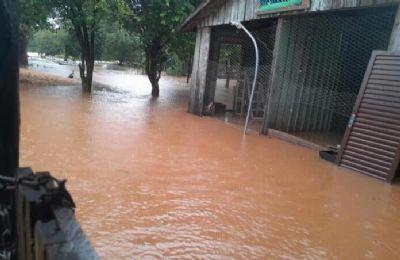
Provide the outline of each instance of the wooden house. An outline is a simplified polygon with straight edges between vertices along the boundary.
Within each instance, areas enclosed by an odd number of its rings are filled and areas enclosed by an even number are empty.
[[[205,107],[212,102],[224,103],[232,115],[240,116],[245,114],[251,82],[254,78],[255,60],[254,48],[251,41],[243,31],[236,28],[232,23],[241,22],[253,35],[256,39],[260,53],[260,69],[257,76],[257,87],[252,108],[251,119],[260,125],[260,132],[264,134],[277,133],[291,137],[295,140],[302,140],[314,147],[340,144],[344,136],[372,54],[374,50],[389,51],[400,51],[400,0],[204,0],[180,27],[180,31],[196,31],[196,43],[188,112],[202,116]],[[232,82],[220,84],[221,79]],[[396,102],[400,103],[400,97]]]

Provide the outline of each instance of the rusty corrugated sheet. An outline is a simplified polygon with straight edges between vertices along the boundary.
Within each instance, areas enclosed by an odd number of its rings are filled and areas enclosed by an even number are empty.
[[[390,182],[392,182],[399,166],[400,146],[400,52],[391,52],[375,51],[372,56],[363,81],[353,112],[342,143],[342,148],[339,154],[338,161],[340,165],[357,171],[370,176]]]

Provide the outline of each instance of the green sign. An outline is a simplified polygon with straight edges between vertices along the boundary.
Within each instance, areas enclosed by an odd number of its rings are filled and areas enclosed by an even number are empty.
[[[299,6],[302,4],[302,0],[259,0],[259,11],[263,12],[268,11],[272,11],[284,8],[295,6]]]

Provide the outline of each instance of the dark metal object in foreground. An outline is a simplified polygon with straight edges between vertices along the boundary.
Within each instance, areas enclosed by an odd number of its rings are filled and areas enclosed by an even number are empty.
[[[97,255],[81,228],[75,217],[74,211],[75,205],[71,197],[65,188],[65,181],[59,181],[55,179],[48,173],[40,173],[34,174],[30,168],[24,168],[19,171],[19,179],[15,179],[18,186],[16,202],[18,241],[18,259],[33,259],[37,260],[52,259],[62,260],[65,259],[98,259]]]

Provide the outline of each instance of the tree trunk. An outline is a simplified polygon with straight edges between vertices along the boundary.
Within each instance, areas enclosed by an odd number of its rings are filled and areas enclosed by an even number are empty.
[[[22,67],[27,67],[28,65],[28,53],[27,55],[28,47],[28,30],[27,26],[23,25],[20,25],[19,36],[19,65]]]
[[[74,26],[75,34],[78,40],[80,46],[81,52],[81,62],[79,66],[80,77],[82,82],[82,88],[83,92],[91,93],[92,89],[93,73],[94,69],[95,57],[94,48],[95,50],[95,23],[89,27],[85,22],[79,25],[75,24]]]
[[[187,66],[187,83],[188,85],[191,76],[192,68],[192,56],[190,55],[188,59]]]
[[[230,86],[231,70],[231,63],[230,59],[226,61],[226,75],[227,73],[226,78],[227,76],[226,81],[225,87],[227,90]]]
[[[152,87],[152,97],[157,98],[159,97],[159,81],[161,77],[162,65],[161,59],[162,61],[161,54],[161,49],[156,48],[155,49],[153,45],[150,50],[146,51],[146,72],[151,83]]]
[[[93,76],[94,66],[94,61],[88,60],[90,61],[86,61],[85,59],[81,59],[81,64],[79,64],[80,76],[82,83],[82,91],[87,93],[91,93],[92,91]]]
[[[159,84],[158,82],[154,82],[153,84],[152,82],[152,97],[157,98],[159,97]]]

